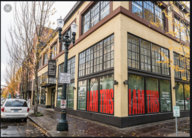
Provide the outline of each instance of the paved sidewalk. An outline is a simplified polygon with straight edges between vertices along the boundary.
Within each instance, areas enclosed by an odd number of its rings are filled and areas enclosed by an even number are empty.
[[[68,132],[58,132],[56,129],[58,122],[60,118],[60,112],[54,111],[53,109],[49,109],[38,107],[38,110],[44,114],[44,116],[40,117],[31,117],[29,114],[29,118],[42,128],[42,129],[46,131],[47,136],[58,137],[158,137],[174,137],[176,136],[175,131],[175,121],[174,119],[151,123],[140,125],[129,127],[124,128],[120,128],[93,121],[79,117],[68,114],[67,113],[68,128]],[[183,118],[178,118],[178,136],[181,137],[190,137],[190,119],[189,117],[185,117]],[[189,129],[189,133],[185,133],[188,131]],[[32,113],[32,109],[31,107],[31,111]]]

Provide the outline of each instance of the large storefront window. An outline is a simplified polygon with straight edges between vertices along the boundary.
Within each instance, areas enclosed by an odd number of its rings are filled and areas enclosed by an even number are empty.
[[[101,77],[100,78],[100,104],[99,102],[100,108],[100,112],[103,113],[110,114],[114,114],[114,94],[113,89],[114,85],[113,80],[113,75],[109,75]]]
[[[57,94],[57,107],[60,107],[61,106],[61,102],[62,92],[62,87],[58,87]]]
[[[184,84],[185,98],[185,108],[186,110],[190,110],[190,84]]]
[[[135,75],[129,75],[128,80],[128,98],[129,96],[128,101],[129,115],[140,114],[144,114],[145,112],[145,107],[144,90],[144,77]]]
[[[113,76],[112,74],[110,75],[106,75],[101,77],[95,78],[90,79],[82,81],[79,81],[78,92],[78,109],[94,112],[98,112],[108,114],[114,114],[114,90],[113,92],[114,82]],[[87,102],[87,106],[86,104]]]
[[[176,89],[175,90],[176,102],[176,106],[180,106],[180,110],[184,110],[184,93],[183,89],[184,91],[183,84],[182,83],[176,82],[175,83]]]
[[[46,98],[45,89],[41,89],[41,103],[39,104],[45,104],[46,102]]]
[[[79,81],[78,86],[78,109],[82,110],[86,110],[86,97],[87,83],[86,85],[87,81],[85,80],[83,81]]]
[[[67,108],[74,108],[74,90],[73,86],[74,88],[74,83],[69,83],[71,84],[67,85]]]
[[[170,87],[171,89],[170,85],[170,81],[166,80],[160,80],[160,105],[161,109],[160,112],[164,112],[171,111],[171,94]]]
[[[147,109],[147,113],[152,113],[159,112],[159,99],[158,84],[158,79],[152,78],[146,78],[146,96],[147,102],[146,100]]]
[[[88,80],[88,84],[87,99],[87,111],[99,112],[98,111],[98,79],[94,78],[90,80]]]

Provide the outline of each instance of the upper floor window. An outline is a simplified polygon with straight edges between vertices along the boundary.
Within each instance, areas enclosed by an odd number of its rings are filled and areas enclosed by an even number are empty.
[[[190,66],[189,59],[187,59],[179,54],[174,52],[174,64],[175,68],[174,73],[175,71],[175,77],[178,78],[187,78],[185,79],[190,80],[190,73],[189,69],[190,71]],[[180,70],[182,71],[179,71]]]
[[[150,42],[144,40],[138,37],[128,34],[128,67],[139,69],[143,70],[160,74],[169,75],[169,63],[160,63],[160,61],[164,61],[169,60],[169,51],[166,49],[156,45]],[[164,54],[162,55],[161,56],[161,51]],[[168,59],[166,59],[167,57]]]
[[[57,54],[57,43],[55,44],[54,45],[51,49],[51,59],[53,59]]]
[[[70,73],[71,79],[74,79],[75,77],[75,57],[74,57],[68,60],[68,65],[67,68],[68,66],[67,72]]]
[[[108,1],[100,1],[96,3],[92,8],[88,9],[88,11],[84,14],[82,18],[83,20],[83,27],[82,31],[83,29],[82,34],[84,34],[86,32],[92,27],[105,17],[109,14],[110,6],[110,2]]]
[[[190,29],[188,29],[187,24],[186,26],[183,22],[182,24],[182,20],[181,22],[178,18],[175,18],[175,22],[174,24],[175,28],[174,26],[175,30],[174,30],[176,34],[175,34],[177,38],[178,38],[186,42],[190,42],[190,34],[189,36],[190,32]]]
[[[43,65],[47,64],[48,60],[48,53],[45,53],[44,56],[44,61]]]
[[[84,51],[79,54],[79,77],[82,76],[90,74],[114,67],[114,35],[112,35],[108,37],[101,41]]]
[[[163,9],[159,7],[154,3],[150,1],[132,1],[132,12],[141,17],[142,18],[143,18],[149,21],[156,22],[157,25],[163,29],[164,29],[164,14],[162,13]]]

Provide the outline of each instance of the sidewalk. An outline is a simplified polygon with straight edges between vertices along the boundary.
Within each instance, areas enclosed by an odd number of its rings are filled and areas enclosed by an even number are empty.
[[[29,114],[29,119],[30,119],[47,132],[47,136],[56,137],[158,137],[174,137],[176,136],[175,131],[175,121],[174,119],[157,122],[146,124],[134,126],[132,127],[120,128],[93,121],[79,117],[68,114],[67,113],[68,128],[68,132],[59,132],[56,130],[58,122],[60,119],[60,112],[57,112],[52,109],[48,109],[39,107],[37,109],[45,115],[41,117],[31,117]],[[183,118],[178,118],[178,136],[181,137],[190,137],[190,130],[189,133],[183,132],[190,129],[190,119],[189,117],[185,117]],[[30,112],[33,112],[32,107]]]

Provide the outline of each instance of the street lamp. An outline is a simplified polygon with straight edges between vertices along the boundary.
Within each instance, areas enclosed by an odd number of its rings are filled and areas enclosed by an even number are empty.
[[[68,32],[66,33],[65,38],[61,39],[61,33],[64,22],[61,18],[57,20],[57,24],[59,33],[59,42],[64,42],[65,47],[65,51],[64,54],[65,52],[64,73],[67,73],[67,67],[68,63],[67,65],[68,59],[68,47],[71,42],[72,41],[73,41],[73,46],[75,42],[75,37],[77,29],[77,25],[73,22],[71,26],[71,30],[73,38],[71,39],[73,40],[70,40],[68,34]],[[66,120],[66,109],[64,109],[66,108],[62,109],[61,114],[61,118],[58,124],[57,125],[57,131],[68,131],[68,124]],[[61,100],[65,100],[66,102],[66,89],[67,85],[65,82],[62,87],[62,96]]]

